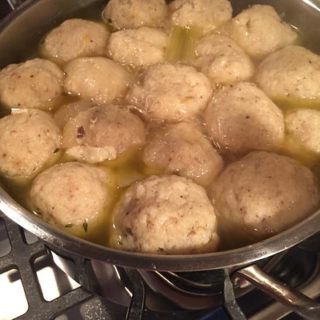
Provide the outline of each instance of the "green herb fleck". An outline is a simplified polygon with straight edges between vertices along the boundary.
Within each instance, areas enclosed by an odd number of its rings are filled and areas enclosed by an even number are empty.
[[[102,15],[102,20],[106,25],[110,32],[116,31],[114,30],[116,29],[113,24],[113,20],[105,16],[106,13],[103,10]]]
[[[83,223],[83,228],[86,233],[88,230],[88,223],[86,219]]]
[[[131,228],[126,228],[126,230],[125,230],[127,235],[132,236],[133,236],[133,233]]]

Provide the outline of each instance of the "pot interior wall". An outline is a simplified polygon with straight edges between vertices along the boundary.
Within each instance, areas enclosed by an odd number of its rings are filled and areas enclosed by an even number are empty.
[[[107,1],[95,0],[39,0],[37,1],[26,1],[14,14],[18,16],[10,22],[0,34],[0,69],[11,63],[21,62],[34,54],[39,43],[45,34],[51,29],[62,21],[71,17],[80,17],[97,18],[97,7],[103,7]]]
[[[320,15],[320,0],[231,0],[232,6],[235,14],[248,7],[248,5],[257,4],[264,4],[273,6],[283,19],[297,29],[298,29],[302,36],[302,45],[319,54],[320,52],[320,39],[319,35]]]
[[[98,7],[102,8],[106,4],[106,0],[39,0],[37,1],[28,1],[17,10],[20,15],[9,24],[0,34],[0,68],[2,68],[10,63],[16,63],[21,61],[32,55],[39,42],[42,38],[50,29],[66,19],[74,16],[83,17],[97,18]],[[313,50],[320,53],[320,37],[318,36],[319,26],[320,6],[318,0],[231,0],[235,15],[249,5],[256,4],[270,4],[275,8],[288,23],[299,29],[303,36],[304,45]]]

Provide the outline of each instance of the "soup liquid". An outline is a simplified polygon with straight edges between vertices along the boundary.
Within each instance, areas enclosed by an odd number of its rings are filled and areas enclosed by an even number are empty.
[[[105,161],[98,166],[107,167],[112,170],[115,177],[115,182],[112,189],[114,190],[112,194],[113,198],[111,208],[106,209],[103,220],[93,230],[88,226],[84,225],[85,232],[81,236],[91,241],[107,246],[111,245],[116,246],[118,241],[120,241],[113,223],[112,210],[120,197],[130,184],[156,174],[160,175],[164,173],[164,170],[157,168],[149,168],[144,165],[142,161],[142,148],[129,155],[122,155],[119,159],[112,161]],[[320,176],[320,165],[318,165],[319,155],[310,153],[302,146],[292,141],[291,137],[287,137],[282,147],[278,151],[278,153],[291,156],[312,169],[318,178]],[[1,177],[1,181],[5,188],[22,206],[33,210],[29,197],[29,193],[32,181],[18,182]],[[99,1],[94,4],[78,11],[62,20],[70,18],[82,18],[101,22],[101,13],[105,5],[105,1]],[[284,100],[273,101],[286,113],[299,108],[311,108],[320,109],[320,105],[312,101]],[[234,243],[230,242],[224,231],[224,226],[220,226],[220,235],[222,239],[219,250],[235,247],[248,243],[251,239],[243,239],[243,243]],[[52,114],[60,105],[76,101],[80,98],[66,95],[52,106]],[[41,56],[38,46],[33,52],[26,54],[25,60]],[[64,155],[60,150],[56,163],[68,162],[73,160]],[[0,116],[2,117],[11,113],[7,108],[0,107]],[[224,155],[225,164],[237,160],[237,157],[227,158]],[[65,232],[70,232],[69,226],[62,227]],[[138,78],[140,73],[135,70],[131,70]],[[55,24],[58,25],[63,21],[57,20]],[[116,101],[120,104],[125,104],[125,101]],[[149,130],[152,125],[145,124]],[[42,171],[47,168],[46,166]]]

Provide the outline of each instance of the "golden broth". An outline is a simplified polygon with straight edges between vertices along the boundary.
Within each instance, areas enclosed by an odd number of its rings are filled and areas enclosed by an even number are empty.
[[[114,181],[112,197],[112,206],[107,208],[103,219],[95,223],[95,227],[91,226],[84,226],[84,233],[77,230],[72,230],[72,226],[68,226],[61,227],[64,231],[74,233],[94,242],[105,245],[110,245],[115,246],[119,240],[119,236],[114,228],[112,214],[113,208],[120,197],[130,184],[134,182],[156,174],[160,175],[164,173],[163,168],[152,168],[145,166],[142,160],[142,148],[129,154],[125,154],[119,157],[119,159],[111,161],[105,161],[98,165],[110,168],[115,177]],[[317,177],[320,177],[320,165],[318,165],[319,155],[308,152],[304,147],[293,141],[291,137],[287,136],[282,147],[277,151],[281,154],[288,155],[296,159],[305,165],[313,168]],[[23,183],[1,177],[1,181],[10,194],[22,205],[32,210],[28,197],[32,181],[28,181]],[[307,108],[320,109],[320,102],[315,101],[292,99],[274,99],[274,101],[285,113],[292,109],[301,108]],[[83,18],[101,22],[101,14],[103,6],[100,2],[75,13],[72,17]],[[51,115],[61,105],[79,100],[79,97],[70,96],[65,93],[64,97],[55,102],[51,107]],[[185,47],[177,43],[176,46],[170,46],[170,50],[167,54],[168,60],[179,60],[176,56],[176,52],[171,52],[177,50],[181,53]],[[198,37],[198,33],[189,30],[185,32],[179,29],[172,37],[175,41],[179,41],[179,32],[181,37],[192,36]],[[62,153],[56,163],[63,163],[73,160]],[[221,242],[220,249],[239,246],[239,243],[231,245],[227,239],[225,243]],[[37,48],[25,58],[28,59],[39,56],[39,48]],[[2,107],[0,110],[0,116],[2,117],[10,113],[8,109]],[[128,67],[135,77],[139,79],[140,71]],[[224,156],[225,163],[236,160],[238,157],[233,157]],[[188,47],[193,46],[192,40],[188,39],[187,43]],[[190,52],[182,58],[188,60],[190,57]],[[125,101],[118,101],[119,104],[125,104]],[[57,25],[62,22],[57,20]],[[147,125],[150,131],[151,125]],[[223,231],[223,225],[219,227]],[[244,240],[244,245],[248,241]]]

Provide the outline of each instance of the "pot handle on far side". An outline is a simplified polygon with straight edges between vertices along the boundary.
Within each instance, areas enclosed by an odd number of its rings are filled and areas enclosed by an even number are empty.
[[[312,320],[320,320],[320,304],[316,302],[300,292],[296,290],[291,288],[270,276],[263,271],[256,265],[251,265],[244,268],[236,271],[232,277],[233,281],[237,281],[237,278],[245,279],[253,285],[261,290],[271,296],[279,302],[285,305],[305,319]]]
[[[25,0],[6,0],[9,5],[11,8],[13,10],[17,9],[24,1]]]

